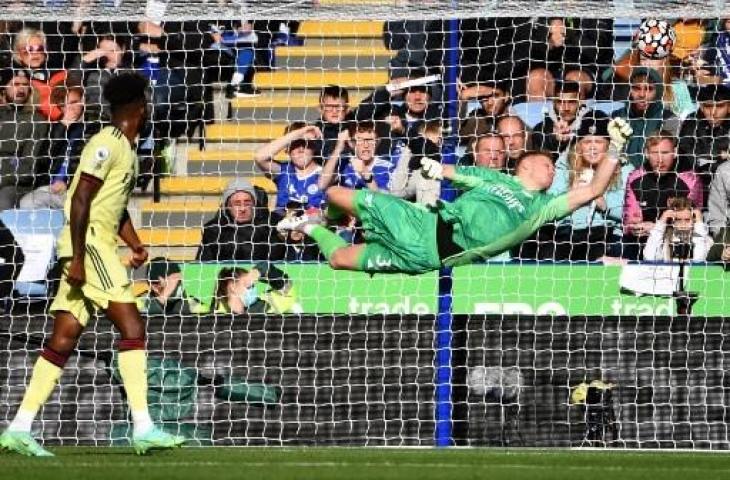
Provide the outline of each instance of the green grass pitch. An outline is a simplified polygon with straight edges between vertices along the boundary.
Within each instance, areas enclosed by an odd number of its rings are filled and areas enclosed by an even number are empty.
[[[179,479],[184,480],[267,479],[286,480],[290,479],[345,480],[369,479],[460,480],[528,479],[533,480],[620,480],[630,479],[687,480],[694,479],[709,480],[730,478],[730,452],[708,453],[545,450],[455,449],[283,448],[188,448],[138,457],[125,448],[50,447],[56,458],[26,458],[8,454],[0,454],[0,478],[16,480],[67,479],[79,480],[92,479],[115,480]]]

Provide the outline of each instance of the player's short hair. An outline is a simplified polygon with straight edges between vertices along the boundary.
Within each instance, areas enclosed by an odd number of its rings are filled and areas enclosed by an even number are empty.
[[[319,102],[322,103],[325,98],[329,98],[342,99],[345,103],[349,103],[349,94],[346,88],[336,85],[328,85],[323,87],[320,93]]]
[[[353,122],[351,123],[348,128],[351,138],[353,138],[357,133],[366,132],[372,132],[375,136],[379,136],[374,121],[369,121]]]
[[[671,142],[674,149],[676,149],[678,142],[676,137],[671,133],[665,130],[660,131],[660,132],[650,136],[646,139],[645,146],[645,150],[647,153],[649,149],[657,145],[663,141],[667,140]]]
[[[113,113],[126,106],[141,102],[147,102],[148,79],[139,73],[131,72],[125,72],[111,78],[105,86],[103,92],[104,99],[109,103],[111,112]]]
[[[546,158],[552,162],[553,161],[552,152],[545,150],[530,150],[522,153],[515,163],[515,171],[518,171],[522,163],[526,160],[530,158],[537,157],[541,156]]]

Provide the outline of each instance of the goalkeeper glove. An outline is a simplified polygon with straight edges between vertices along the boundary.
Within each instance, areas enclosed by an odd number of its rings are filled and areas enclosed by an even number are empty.
[[[427,157],[421,158],[421,169],[422,175],[426,178],[436,180],[443,180],[443,165],[439,162]]]
[[[610,145],[618,152],[622,152],[625,145],[628,139],[633,133],[633,131],[627,121],[621,118],[613,118],[608,125],[608,131],[610,138]]]

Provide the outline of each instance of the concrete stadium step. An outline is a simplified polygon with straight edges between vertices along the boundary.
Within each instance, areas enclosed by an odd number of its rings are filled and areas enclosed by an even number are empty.
[[[253,160],[254,150],[200,150],[196,148],[192,148],[187,150],[187,173],[190,175],[216,175],[238,176],[256,174],[260,174]],[[276,161],[286,161],[287,155],[283,152],[276,157]]]
[[[277,69],[336,69],[349,70],[356,69],[365,70],[386,69],[389,61],[396,53],[386,49],[382,45],[371,48],[354,45],[319,45],[295,47],[280,47],[275,50],[275,65]]]
[[[165,257],[171,261],[182,262],[194,261],[198,249],[198,245],[174,246],[162,244],[156,245],[148,245],[147,250],[150,258],[161,257]],[[133,271],[132,275],[134,279],[140,279],[145,277],[146,271],[146,267],[142,267]],[[131,251],[125,246],[118,248],[119,257],[123,259],[127,258],[131,255]]]
[[[202,230],[198,229],[162,228],[142,228],[138,230],[139,239],[147,246],[192,246],[196,247],[200,245],[202,238]]]
[[[300,26],[297,35],[306,39],[311,37],[318,38],[381,38],[383,34],[383,30],[384,22],[372,21],[304,21]]]
[[[232,116],[236,120],[242,120],[270,122],[284,122],[288,123],[299,120],[311,122],[317,121],[320,117],[319,104],[319,90],[302,93],[294,91],[276,91],[257,97],[236,98],[231,101]],[[350,93],[350,107],[356,107],[362,99],[370,94],[370,89]]]
[[[168,177],[161,179],[160,186],[161,193],[168,196],[181,195],[215,196],[219,197],[234,177],[214,175],[207,175],[203,176],[190,176]],[[275,193],[277,189],[274,183],[268,178],[264,176],[258,176],[247,178],[253,186],[257,186],[263,189],[269,194]]]
[[[182,200],[176,199],[165,199],[157,204],[151,201],[143,202],[140,206],[141,228],[172,228],[199,229],[216,214],[220,207],[221,203],[220,199],[202,199],[191,196]]]
[[[208,143],[227,142],[267,142],[282,135],[287,124],[278,122],[270,122],[248,123],[241,122],[239,123],[227,123],[215,124],[207,126],[205,130],[205,136],[206,146]]]
[[[330,37],[316,38],[310,37],[306,39],[306,46],[311,47],[317,46],[321,48],[355,47],[375,49],[384,48],[385,46],[382,37],[376,38],[372,37],[368,38],[358,38]],[[395,55],[394,51],[391,55]]]
[[[317,92],[325,85],[334,84],[350,89],[371,89],[386,84],[388,80],[387,69],[369,71],[345,70],[330,70],[294,71],[288,70],[257,73],[254,80],[257,87],[264,91],[273,89],[296,90],[307,90]]]

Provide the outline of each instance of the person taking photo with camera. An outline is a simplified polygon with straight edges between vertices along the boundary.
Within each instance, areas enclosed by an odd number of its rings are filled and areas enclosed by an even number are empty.
[[[651,230],[644,249],[644,259],[651,261],[704,261],[713,242],[707,226],[703,220],[701,211],[693,206],[692,201],[684,196],[669,199],[667,208],[661,215]]]

